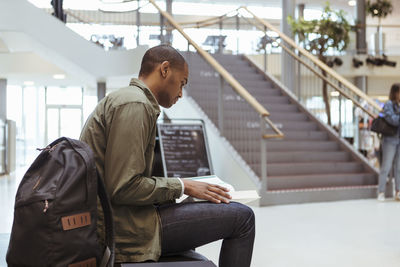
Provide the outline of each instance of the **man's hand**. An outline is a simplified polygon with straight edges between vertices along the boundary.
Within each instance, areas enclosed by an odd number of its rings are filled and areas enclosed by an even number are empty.
[[[223,202],[225,203],[229,203],[229,199],[232,197],[226,192],[230,192],[227,188],[217,185],[209,184],[204,182],[200,182],[191,180],[182,179],[185,188],[184,191],[185,194],[193,197],[202,199],[210,201],[215,203],[219,203]]]

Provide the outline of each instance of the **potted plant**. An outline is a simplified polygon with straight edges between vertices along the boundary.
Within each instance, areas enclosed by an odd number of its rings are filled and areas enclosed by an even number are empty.
[[[345,17],[345,12],[342,10],[332,10],[328,2],[327,2],[320,19],[311,20],[307,21],[302,18],[298,20],[293,19],[290,15],[288,18],[288,22],[291,26],[293,33],[298,36],[300,42],[306,50],[317,56],[322,62],[327,63],[327,53],[329,49],[333,49],[337,51],[344,51],[350,42],[350,38],[349,34],[351,30],[351,26]],[[322,87],[323,96],[327,117],[327,123],[331,125],[330,105],[327,87],[327,83],[323,80]],[[321,69],[323,76],[328,77],[325,71]]]
[[[378,23],[377,32],[374,37],[375,47],[376,54],[383,54],[383,53],[384,44],[383,46],[384,38],[382,31],[381,20],[393,12],[393,6],[390,0],[377,0],[373,1],[369,0],[367,2],[367,13],[373,17],[373,18],[377,17],[378,19]]]

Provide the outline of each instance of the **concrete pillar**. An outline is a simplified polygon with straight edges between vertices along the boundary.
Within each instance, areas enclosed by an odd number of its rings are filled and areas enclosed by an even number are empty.
[[[366,4],[364,0],[357,0],[357,17],[356,21],[359,26],[357,29],[356,34],[356,44],[357,54],[364,55],[362,54],[367,54],[366,30]],[[359,76],[355,77],[355,85],[365,93],[367,93],[368,84],[367,86],[368,81],[366,76]]]
[[[167,28],[166,26],[166,30],[165,43],[172,45],[172,29],[170,24],[168,22]],[[172,17],[172,0],[166,0],[166,10]]]
[[[5,79],[0,79],[0,119],[2,120],[6,120],[7,116],[7,80]]]
[[[5,79],[0,79],[0,132],[0,166],[0,174],[6,173],[7,171],[7,164],[6,166],[7,159],[6,148],[7,146],[6,121],[7,113],[6,115],[7,107],[7,93],[6,95],[7,80]]]
[[[139,9],[140,5],[140,0],[137,0],[138,4],[138,7],[136,17],[137,33],[137,39],[136,37],[137,46],[141,45],[140,44],[140,31],[141,23],[140,8]]]
[[[160,14],[160,44],[163,44],[165,42],[164,29],[165,21],[164,17]]]
[[[281,71],[282,75],[282,81],[285,86],[290,90],[294,91],[296,76],[295,78],[296,73],[295,68],[296,65],[294,59],[290,58],[292,57],[282,50],[282,60],[281,58],[282,63],[282,67]],[[283,33],[293,39],[293,36],[291,28],[287,21],[287,17],[289,16],[295,17],[295,0],[282,0],[282,24],[281,29]],[[282,44],[289,48],[291,47],[284,42]]]
[[[106,82],[97,82],[97,92],[98,102],[99,102],[105,97],[106,91]]]
[[[367,78],[366,76],[359,76],[355,77],[355,85],[361,90],[365,93],[368,93]]]
[[[298,19],[303,18],[304,18],[304,14],[305,4],[298,4]]]
[[[11,120],[7,120],[7,140],[6,144],[7,148],[6,149],[6,173],[10,174],[16,170],[16,135],[17,133],[16,122]]]
[[[365,0],[357,0],[357,15],[356,13],[357,18],[356,20],[359,27],[357,28],[356,35],[356,44],[357,54],[367,54],[366,30],[366,4]]]
[[[295,90],[295,94],[297,94],[299,102],[300,100],[301,102],[303,98],[302,94],[301,81],[301,74],[302,76],[301,69],[301,63],[299,62],[298,61],[296,65],[297,73],[296,71],[295,88],[292,90]],[[297,18],[298,20],[303,19],[304,19],[304,16],[305,4],[298,4],[297,9],[298,16]],[[298,43],[298,36],[295,36],[296,43]],[[300,56],[300,53],[297,54]]]

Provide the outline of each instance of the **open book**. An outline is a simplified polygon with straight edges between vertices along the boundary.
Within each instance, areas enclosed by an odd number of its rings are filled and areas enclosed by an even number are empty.
[[[207,176],[201,176],[197,177],[183,178],[184,179],[188,179],[200,182],[204,182],[206,183],[218,185],[226,188],[229,189],[229,193],[233,199],[229,200],[232,201],[238,202],[244,204],[251,202],[260,198],[256,190],[248,190],[236,191],[232,185],[220,179],[218,176],[214,175],[211,175]],[[177,199],[177,203],[184,201],[188,196],[184,194],[181,198]],[[207,201],[202,199],[192,198],[194,202],[195,201]]]

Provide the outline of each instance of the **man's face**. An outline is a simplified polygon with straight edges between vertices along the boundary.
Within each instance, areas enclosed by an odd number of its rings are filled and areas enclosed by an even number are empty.
[[[182,97],[182,88],[187,84],[188,80],[188,67],[186,63],[183,68],[179,69],[175,68],[169,68],[169,72],[164,81],[163,89],[159,96],[159,104],[164,107],[168,108],[175,104],[178,100],[178,99]]]

